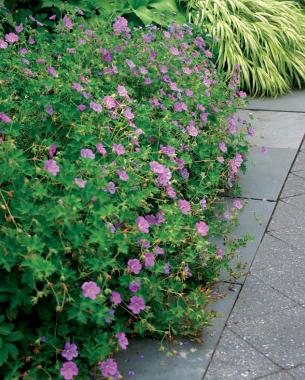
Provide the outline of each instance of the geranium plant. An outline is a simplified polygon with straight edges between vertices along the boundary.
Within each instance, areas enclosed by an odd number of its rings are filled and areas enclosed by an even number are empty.
[[[170,337],[175,334],[196,335],[211,318],[205,307],[208,301],[207,283],[217,279],[221,268],[228,268],[229,259],[239,242],[230,242],[226,251],[212,242],[215,236],[225,236],[231,228],[231,221],[242,206],[240,202],[224,218],[218,198],[229,188],[235,188],[238,171],[245,168],[246,133],[252,133],[246,122],[233,117],[236,107],[245,94],[238,90],[238,67],[228,88],[214,66],[203,36],[196,35],[188,26],[173,25],[165,31],[152,27],[131,31],[126,20],[119,16],[110,31],[101,26],[93,30],[87,28],[80,17],[75,20],[66,15],[56,27],[56,34],[51,34],[32,17],[27,25],[20,25],[0,38],[1,69],[0,140],[0,274],[0,322],[6,324],[10,340],[0,340],[0,366],[5,378],[44,379],[81,379],[120,378],[119,369],[113,357],[114,351],[128,349],[128,336],[150,334]]]

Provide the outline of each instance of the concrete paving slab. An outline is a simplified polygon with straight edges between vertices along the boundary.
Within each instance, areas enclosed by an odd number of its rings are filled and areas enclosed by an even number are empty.
[[[242,192],[242,196],[248,198],[275,200],[277,199],[295,156],[297,151],[293,149],[270,148],[266,153],[262,153],[259,148],[252,148],[250,151],[248,161],[248,169],[245,175],[241,175],[239,182]]]
[[[305,152],[300,151],[292,168],[292,172],[296,172],[303,171],[305,170]]]
[[[284,187],[281,193],[281,199],[298,195],[303,194],[305,193],[305,179],[298,176],[292,173],[290,173],[288,177]]]
[[[298,171],[293,171],[293,175],[294,174],[305,179],[305,170],[302,170]]]
[[[302,194],[297,196],[291,197],[290,197],[282,199],[282,202],[284,202],[290,205],[292,205],[302,210],[305,210],[305,194]]]
[[[213,326],[205,328],[202,336],[203,344],[195,344],[186,339],[180,339],[177,344],[167,346],[168,352],[177,352],[174,356],[168,357],[165,352],[160,352],[160,342],[149,338],[132,340],[129,349],[125,352],[120,353],[117,357],[121,373],[127,380],[129,371],[134,371],[135,373],[132,379],[137,380],[162,380],[166,379],[171,380],[202,380],[203,375],[207,368],[226,321],[232,309],[238,295],[240,289],[240,285],[235,285],[234,288],[227,284],[219,283],[215,289],[215,294],[227,295],[215,303],[210,305],[210,310],[214,310],[218,316],[213,322]]]
[[[275,206],[275,202],[247,199],[245,206],[239,217],[239,225],[234,232],[233,236],[242,237],[246,234],[250,234],[254,239],[253,241],[248,241],[247,246],[239,250],[238,257],[234,258],[231,263],[231,267],[235,269],[239,262],[240,261],[245,267],[244,272],[248,271],[261,241],[272,213]],[[242,276],[236,279],[231,279],[227,273],[221,273],[221,280],[242,284],[245,280],[245,276]]]
[[[290,263],[281,264],[281,265],[257,272],[256,276],[274,289],[278,290],[284,295],[294,301],[305,307],[305,282],[304,278],[305,268],[305,252],[303,259],[295,260]],[[305,340],[305,334],[304,337]]]
[[[283,148],[298,149],[305,133],[305,113],[298,113],[262,111],[257,111],[239,110],[237,115],[244,119],[249,119],[249,112],[253,115],[253,119],[251,123],[255,130],[255,135],[250,140],[254,145],[276,148]]]
[[[239,335],[256,349],[263,353],[275,363],[286,369],[294,367],[305,362],[305,308],[299,307],[283,310],[279,312],[261,317],[254,320],[242,322],[230,327],[233,331]]]
[[[289,375],[289,373],[291,371],[281,371],[276,373],[275,373],[259,379],[262,380],[292,380],[295,378]]]
[[[250,271],[253,275],[262,270],[267,270],[271,268],[275,268],[281,265],[291,265],[291,263],[299,260],[304,258],[304,250],[299,250],[285,242],[268,234],[265,234],[251,267]]]
[[[300,380],[304,380],[305,378],[305,366],[300,366],[295,368],[294,368],[288,371],[294,378],[295,379]]]
[[[305,92],[301,90],[295,90],[289,94],[276,98],[266,98],[251,99],[247,108],[252,109],[259,109],[277,111],[286,111],[301,112],[305,112]]]
[[[280,201],[277,205],[269,225],[268,227],[268,231],[279,230],[292,227],[299,224],[305,223],[305,207],[301,208],[298,208],[291,204]]]
[[[215,353],[212,361],[204,378],[204,380],[218,380],[222,379],[231,380],[241,379],[245,378],[250,379],[254,379],[260,376],[273,372],[277,369],[280,369],[273,362],[257,351],[235,334],[229,330],[226,330],[222,337]]]
[[[235,305],[227,323],[228,326],[244,321],[255,319],[264,315],[269,314],[297,306],[297,304],[272,288],[259,278],[253,275],[249,275],[247,278],[239,296],[238,301]],[[262,278],[264,273],[262,272]]]
[[[304,251],[305,243],[305,224],[300,224],[302,225],[296,225],[292,228],[283,229],[279,231],[272,231],[271,233],[273,236],[282,240],[294,247],[302,251]]]

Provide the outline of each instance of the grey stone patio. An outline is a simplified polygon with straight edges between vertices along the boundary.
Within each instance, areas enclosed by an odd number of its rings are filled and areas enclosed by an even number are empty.
[[[167,354],[159,351],[160,342],[148,339],[132,341],[129,351],[118,356],[120,368],[124,377],[139,380],[224,380],[254,379],[275,380],[305,379],[305,198],[305,145],[302,141],[305,133],[305,91],[298,91],[281,98],[256,100],[250,101],[249,110],[240,110],[240,116],[244,118],[249,112],[253,113],[256,136],[252,141],[256,146],[251,149],[248,172],[240,180],[242,195],[247,205],[240,217],[240,225],[236,233],[240,236],[248,232],[256,239],[239,252],[242,260],[246,265],[247,276],[235,279],[223,275],[219,284],[215,290],[215,295],[222,295],[218,301],[210,306],[219,314],[211,327],[205,329],[202,336],[203,344],[195,344],[185,339],[178,340],[175,344],[167,346]],[[267,153],[261,153],[261,146],[267,147]]]
[[[259,199],[268,199],[277,204],[255,256],[248,275],[231,312],[208,367],[203,376],[204,380],[256,379],[273,380],[305,379],[305,221],[305,144],[302,140],[305,132],[305,92],[297,92],[291,95],[275,100],[256,100],[251,102],[249,107],[254,115],[257,127],[265,137],[265,141],[258,135],[255,142],[270,147],[266,165],[255,150],[253,156],[256,160],[258,168],[253,161],[250,167],[250,174],[241,180],[244,184],[244,196]],[[278,152],[282,155],[282,160]]]

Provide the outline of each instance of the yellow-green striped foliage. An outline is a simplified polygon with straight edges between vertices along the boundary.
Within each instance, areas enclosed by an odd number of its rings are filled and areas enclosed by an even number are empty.
[[[304,87],[305,83],[305,12],[297,3],[291,1],[269,0],[183,0],[187,7],[189,21],[202,27],[215,38],[220,41],[214,43],[218,45],[219,52],[218,61],[218,67],[225,69],[228,73],[232,72],[234,65],[239,63],[242,69],[241,80],[241,87],[255,96],[264,95],[276,96],[286,92],[293,87]]]

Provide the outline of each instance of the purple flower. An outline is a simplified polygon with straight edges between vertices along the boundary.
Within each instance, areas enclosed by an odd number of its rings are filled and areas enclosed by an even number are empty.
[[[14,33],[11,32],[11,33],[6,34],[5,37],[5,41],[9,43],[14,43],[18,41],[19,39],[18,35]]]
[[[187,105],[185,103],[181,102],[178,102],[174,104],[174,112],[178,112],[187,111]]]
[[[79,83],[75,82],[73,82],[71,86],[71,88],[77,91],[78,92],[80,92],[84,90],[83,86]]]
[[[104,147],[101,143],[98,143],[96,146],[97,151],[103,156],[105,156],[107,152],[106,151]]]
[[[61,376],[66,380],[71,380],[78,375],[78,369],[77,365],[73,362],[71,361],[67,361],[69,362],[65,362],[61,368],[60,371]]]
[[[108,190],[110,194],[115,194],[116,190],[116,185],[112,182],[110,181],[108,184]]]
[[[73,27],[73,23],[71,19],[66,16],[68,15],[65,15],[63,19],[65,25],[68,30],[71,30]]]
[[[155,253],[160,255],[164,255],[165,251],[164,253],[164,249],[160,248],[162,247],[156,246],[154,250]]]
[[[126,350],[128,346],[129,343],[125,333],[123,332],[121,332],[116,335],[118,340],[119,346],[124,350]]]
[[[142,266],[139,260],[137,259],[129,259],[127,263],[128,266],[127,269],[129,273],[139,274],[142,268]]]
[[[45,170],[52,174],[54,176],[56,176],[60,170],[60,169],[55,160],[51,159],[45,161]]]
[[[80,104],[78,107],[79,111],[83,112],[84,110],[85,112],[86,106],[84,104]]]
[[[0,39],[0,49],[6,49],[8,47],[8,43],[2,39]]]
[[[105,106],[107,109],[111,109],[115,108],[116,104],[116,102],[114,98],[110,96],[106,96],[103,98],[103,102]]]
[[[34,38],[30,37],[28,41],[30,45],[35,45],[36,44],[36,40]]]
[[[169,49],[171,54],[177,56],[181,53],[179,51],[176,47],[172,46],[171,45],[170,49]]]
[[[58,74],[54,67],[50,66],[48,67],[47,68],[47,72],[53,77],[57,78],[58,76]]]
[[[113,291],[111,295],[111,302],[116,305],[120,304],[122,301],[121,296],[118,292],[114,291]]]
[[[268,148],[264,146],[261,147],[261,152],[263,153],[267,153],[268,152]]]
[[[144,266],[147,267],[151,267],[155,265],[155,258],[154,254],[149,252],[150,253],[145,253],[145,257]]]
[[[51,16],[50,15],[49,20],[54,21],[56,19],[56,15],[55,14]]]
[[[1,112],[0,113],[0,119],[3,123],[7,123],[11,122],[11,120],[9,116]]]
[[[54,111],[52,105],[46,105],[45,108],[46,113],[48,113],[51,117],[54,113]]]
[[[206,200],[204,197],[200,202],[200,204],[203,211],[206,207]]]
[[[120,155],[124,155],[125,154],[125,150],[123,145],[121,144],[113,144],[112,148],[115,153],[120,156]]]
[[[91,281],[87,282],[84,282],[81,287],[81,288],[83,292],[83,296],[92,300],[95,300],[97,296],[101,291],[100,289],[95,282]]]
[[[218,247],[216,252],[216,256],[220,258],[224,257],[223,256],[223,250],[219,247]]]
[[[248,135],[252,137],[253,135],[254,137],[255,131],[253,127],[252,127],[248,127],[247,130]]]
[[[95,155],[91,149],[81,149],[80,153],[81,157],[86,158],[92,159],[93,160],[95,159]]]
[[[141,283],[141,282],[142,281],[138,280],[134,282],[129,284],[129,290],[134,293],[135,293],[139,290]]]
[[[90,108],[96,112],[100,113],[101,111],[102,113],[102,105],[99,104],[94,102],[90,102]]]
[[[166,188],[166,192],[169,197],[173,199],[176,199],[177,196],[175,191],[171,186],[167,186]]]
[[[209,227],[205,222],[201,221],[200,221],[196,223],[196,229],[199,234],[204,237],[205,236],[207,235],[209,231]]]
[[[220,142],[219,145],[219,149],[224,153],[228,152],[227,151],[227,147],[225,143],[224,142]]]
[[[78,357],[77,345],[73,343],[65,343],[64,349],[61,354],[66,360],[71,361],[75,358]]]
[[[185,200],[179,200],[178,202],[178,206],[183,214],[187,214],[190,213],[191,209],[191,206],[189,202]]]
[[[116,172],[119,177],[122,181],[128,181],[129,178],[125,170],[119,170],[119,168]]]
[[[105,361],[99,363],[100,369],[103,377],[107,378],[111,376],[113,377],[117,375],[118,375],[118,368],[117,364],[114,359],[113,359],[110,358]]]
[[[217,157],[217,161],[222,164],[226,161],[225,160],[223,156],[219,156],[221,157]]]
[[[159,162],[153,161],[151,162],[150,163],[150,167],[152,171],[156,174],[162,174],[166,172],[166,167],[164,165],[157,163]]]
[[[130,31],[129,27],[128,26],[128,22],[124,17],[118,16],[116,19],[116,20],[113,25],[113,31],[117,33],[121,33],[124,32],[128,34]]]
[[[134,115],[129,107],[127,107],[124,113],[124,115],[128,120],[132,120],[134,117]]]
[[[149,228],[150,226],[146,219],[142,216],[140,216],[136,219],[136,223],[138,228],[140,232],[145,233],[149,233]]]
[[[81,188],[85,188],[85,187],[87,183],[87,181],[80,178],[75,178],[74,181],[75,185],[76,184]]]
[[[164,266],[163,271],[164,269],[164,273],[168,275],[170,272],[170,264],[168,261]]]
[[[132,298],[131,296],[130,302],[128,306],[129,309],[135,314],[140,314],[141,311],[145,309],[145,305],[144,301],[142,297],[134,296]]]
[[[235,199],[233,202],[234,209],[235,208],[239,210],[243,208],[243,204],[242,203],[239,199]]]
[[[174,148],[170,146],[166,146],[160,145],[161,151],[166,154],[166,155],[170,157],[175,155],[175,150]]]
[[[120,85],[117,88],[117,89],[119,96],[126,97],[128,96],[128,92],[124,86]]]
[[[52,158],[53,158],[54,154],[55,156],[56,150],[56,145],[54,144],[52,144],[49,150],[49,157]]]
[[[18,25],[15,27],[15,30],[17,33],[21,33],[23,30],[23,24],[22,23]]]
[[[190,125],[189,124],[186,128],[189,135],[189,136],[196,137],[198,135],[198,131],[194,126]]]

